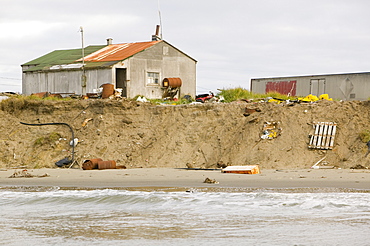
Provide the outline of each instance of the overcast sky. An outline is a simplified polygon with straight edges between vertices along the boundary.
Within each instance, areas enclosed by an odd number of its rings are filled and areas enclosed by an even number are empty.
[[[370,0],[229,0],[159,0],[162,23],[163,39],[197,60],[197,92],[202,93],[210,91],[217,92],[217,88],[230,88],[241,87],[249,89],[250,78],[341,73],[363,72],[370,71]],[[21,69],[20,65],[55,50],[81,48],[80,25],[84,28],[85,46],[105,44],[108,37],[113,38],[113,43],[150,41],[156,25],[159,24],[158,0],[65,0],[61,1],[41,0],[1,0],[0,19],[0,91],[12,91],[21,92]]]

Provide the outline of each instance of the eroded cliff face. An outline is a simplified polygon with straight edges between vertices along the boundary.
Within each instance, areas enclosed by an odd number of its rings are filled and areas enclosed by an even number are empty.
[[[115,160],[118,165],[123,165],[128,168],[149,167],[161,167],[184,168],[188,166],[208,168],[215,168],[218,162],[233,165],[244,165],[259,164],[261,169],[308,168],[325,156],[328,164],[347,169],[358,164],[368,166],[370,155],[365,158],[367,146],[359,137],[360,132],[370,128],[369,102],[333,102],[325,101],[312,104],[298,104],[291,106],[269,103],[253,103],[239,102],[224,104],[202,104],[198,105],[162,106],[123,100],[48,101],[44,100],[28,101],[17,99],[2,101],[0,115],[2,116],[0,150],[0,164],[2,168],[19,167],[29,168],[56,167],[55,162],[69,156],[72,149],[69,144],[71,133],[68,127],[60,125],[56,126],[25,126],[19,122],[34,123],[67,123],[74,129],[74,133],[79,142],[75,148],[75,158],[81,166],[85,159],[101,158],[105,160]],[[313,122],[337,122],[336,136],[333,150],[315,150],[307,148],[313,128]],[[261,139],[264,122],[278,122],[281,134],[273,139]],[[246,107],[260,109],[244,117]]]

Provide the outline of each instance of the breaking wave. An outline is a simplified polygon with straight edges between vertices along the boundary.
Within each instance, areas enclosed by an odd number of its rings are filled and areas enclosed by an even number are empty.
[[[78,189],[65,190],[57,187],[48,188],[6,188],[0,189],[1,220],[0,225],[3,242],[12,245],[14,238],[30,240],[39,244],[73,244],[86,245],[106,243],[128,242],[132,245],[187,245],[206,244],[221,245],[233,243],[272,245],[299,244],[300,240],[304,240],[304,245],[323,244],[350,244],[355,238],[358,245],[365,245],[370,238],[367,232],[370,224],[370,193],[358,191],[325,190],[321,192],[316,190],[310,192],[299,190],[260,190],[256,189],[234,190],[208,190],[196,189],[178,190],[170,188],[133,190],[107,189],[84,190]],[[315,231],[315,237],[311,236]]]

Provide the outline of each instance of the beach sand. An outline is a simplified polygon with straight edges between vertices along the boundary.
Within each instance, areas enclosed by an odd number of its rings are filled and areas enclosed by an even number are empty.
[[[364,169],[359,170],[345,169],[311,169],[289,170],[261,170],[261,174],[241,174],[223,173],[219,170],[196,170],[165,168],[139,168],[137,169],[117,169],[95,170],[69,169],[32,169],[24,170],[23,174],[29,174],[33,177],[19,177],[11,178],[15,173],[22,174],[23,169],[4,169],[0,170],[0,187],[29,186],[72,188],[135,188],[144,187],[153,188],[157,187],[198,188],[332,188],[370,190],[370,170]],[[206,178],[214,180],[218,183],[204,183]]]

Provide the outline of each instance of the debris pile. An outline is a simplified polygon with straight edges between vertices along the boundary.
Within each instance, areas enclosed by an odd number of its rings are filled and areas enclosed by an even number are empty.
[[[34,175],[29,173],[28,170],[25,169],[21,171],[16,171],[10,176],[8,177],[11,178],[25,178],[42,177],[49,177],[50,175],[46,173],[41,175]]]
[[[279,126],[280,122],[265,122],[263,128],[263,134],[261,137],[261,139],[272,139],[276,138],[281,135],[282,130]]]

